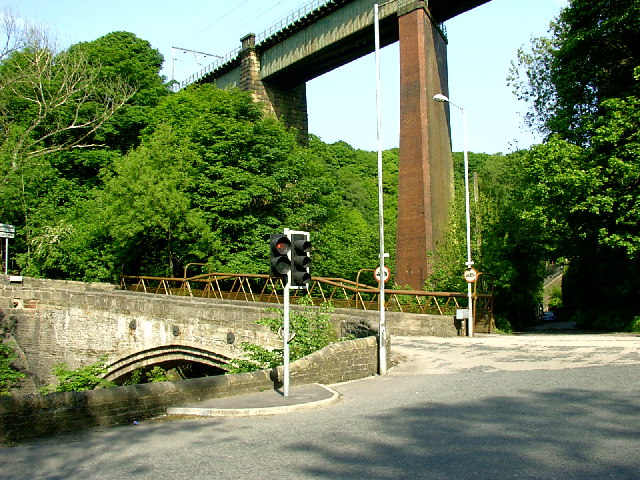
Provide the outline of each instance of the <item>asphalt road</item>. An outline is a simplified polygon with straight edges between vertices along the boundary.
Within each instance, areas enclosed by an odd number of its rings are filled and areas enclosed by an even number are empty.
[[[581,479],[640,479],[640,336],[593,335],[529,335],[446,339],[402,337],[393,339],[393,352],[404,359],[386,375],[331,386],[342,395],[340,402],[321,409],[268,416],[214,418],[150,422],[41,439],[13,447],[0,448],[0,478],[5,479],[347,479]]]

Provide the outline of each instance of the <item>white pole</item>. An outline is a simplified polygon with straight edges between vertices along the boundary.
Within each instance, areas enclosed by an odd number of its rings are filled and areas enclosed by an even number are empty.
[[[380,249],[379,253],[380,271],[380,279],[379,308],[380,312],[379,327],[379,372],[381,376],[387,373],[386,325],[385,318],[385,273],[384,222],[383,193],[382,142],[381,138],[382,132],[381,107],[380,64],[380,41],[378,4],[374,4],[374,23],[375,45],[376,81],[377,132],[378,160],[378,192],[379,214],[379,241]]]
[[[172,65],[171,76],[171,80],[175,80],[175,47],[172,47]]]
[[[5,276],[8,275],[8,258],[9,260],[8,253],[9,246],[8,242],[8,238],[9,237],[5,238],[5,265],[4,272]]]
[[[289,310],[290,298],[290,288],[291,274],[289,271],[288,275],[287,284],[284,288],[283,336],[283,355],[284,359],[283,368],[283,392],[284,396],[289,396],[289,379],[290,375],[289,368],[289,358],[290,354],[289,349],[290,314]]]
[[[292,280],[292,273],[291,267],[287,273],[286,282],[284,289],[283,328],[283,396],[289,396],[290,382],[290,371],[289,367],[290,353],[289,345],[290,319],[290,288]],[[291,230],[285,227],[284,234],[291,240]],[[292,253],[288,254],[290,261],[292,258]],[[293,248],[293,243],[290,247]]]
[[[467,254],[467,260],[466,265],[468,269],[472,268],[473,263],[471,259],[471,239],[470,216],[470,203],[469,180],[468,143],[466,110],[463,107],[459,107],[462,113],[463,127],[464,163],[465,198],[466,218],[466,232]],[[469,338],[474,336],[474,325],[472,287],[470,281],[468,284],[468,311],[469,317],[467,322],[468,326],[467,330]]]

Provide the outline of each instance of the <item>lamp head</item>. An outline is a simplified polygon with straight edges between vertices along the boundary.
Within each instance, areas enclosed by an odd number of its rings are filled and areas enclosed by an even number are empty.
[[[435,96],[434,94],[433,100],[434,100],[438,102],[449,102],[449,98],[446,96],[442,94],[436,94]]]

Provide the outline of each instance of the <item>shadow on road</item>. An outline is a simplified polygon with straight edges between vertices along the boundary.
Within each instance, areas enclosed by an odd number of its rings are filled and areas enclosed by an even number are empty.
[[[518,478],[559,479],[640,478],[640,464],[636,455],[629,447],[640,440],[640,423],[637,416],[640,400],[636,395],[607,392],[580,391],[560,389],[546,393],[526,392],[526,398],[517,396],[485,398],[481,403],[472,402],[452,405],[443,403],[429,404],[419,408],[398,409],[385,416],[369,415],[362,421],[370,423],[371,435],[366,438],[350,436],[348,430],[333,439],[331,447],[321,446],[314,440],[289,446],[294,454],[304,452],[324,460],[321,467],[307,469],[303,478],[324,478],[338,480],[374,479],[389,480],[422,478],[435,479],[497,479]]]

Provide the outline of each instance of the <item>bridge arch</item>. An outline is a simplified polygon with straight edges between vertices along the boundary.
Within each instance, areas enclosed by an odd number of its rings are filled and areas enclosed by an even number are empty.
[[[231,362],[234,357],[230,356],[192,345],[176,344],[158,346],[126,354],[107,364],[107,372],[103,378],[118,383],[132,374],[136,369],[152,367],[156,365],[166,367],[179,366],[189,364],[196,364],[200,370],[205,369],[211,374],[224,374],[230,370]]]

